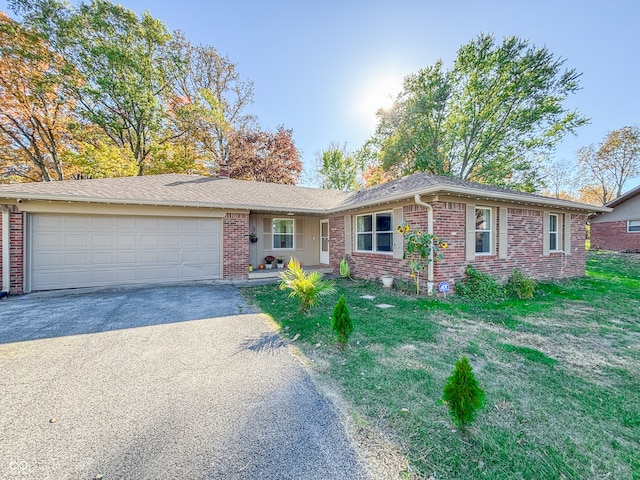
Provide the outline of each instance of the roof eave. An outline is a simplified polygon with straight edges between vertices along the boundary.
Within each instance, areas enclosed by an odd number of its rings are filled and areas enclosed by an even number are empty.
[[[204,208],[226,210],[255,210],[279,212],[288,212],[302,214],[322,214],[326,211],[323,209],[308,209],[296,207],[282,206],[259,206],[251,204],[222,204],[206,202],[177,202],[158,200],[127,199],[119,198],[104,198],[69,196],[56,196],[37,194],[29,194],[10,192],[4,192],[0,197],[13,200],[34,201],[44,201],[70,203],[90,203],[120,205],[158,206],[188,208]]]
[[[541,207],[551,207],[588,212],[595,212],[604,213],[612,211],[612,208],[594,206],[560,199],[531,197],[526,198],[506,192],[498,192],[466,187],[436,185],[429,187],[416,189],[400,193],[399,194],[346,206],[340,206],[329,210],[328,213],[337,213],[385,203],[390,203],[413,198],[416,194],[423,195],[439,195],[450,194],[462,197],[483,200],[493,200],[506,201],[523,205],[529,205]]]

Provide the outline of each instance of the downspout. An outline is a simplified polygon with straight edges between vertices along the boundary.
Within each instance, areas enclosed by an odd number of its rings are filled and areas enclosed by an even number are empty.
[[[7,207],[0,205],[0,210],[2,213],[2,283],[2,292],[10,293],[10,217],[9,211]]]
[[[433,235],[433,210],[432,206],[428,203],[422,201],[420,194],[415,194],[414,198],[416,203],[427,208],[428,218],[427,232],[429,235]],[[431,248],[429,253],[429,257],[427,286],[427,291],[428,295],[433,295],[434,279],[434,266],[433,249]]]

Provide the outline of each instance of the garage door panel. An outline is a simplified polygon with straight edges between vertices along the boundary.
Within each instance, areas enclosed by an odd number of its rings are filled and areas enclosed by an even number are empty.
[[[156,235],[144,234],[140,236],[140,246],[143,247],[156,247],[160,244],[160,240],[157,234]]]
[[[165,218],[161,220],[161,225],[160,227],[162,231],[172,231],[176,232],[180,230],[180,219],[175,218]],[[182,219],[184,225],[188,219]]]
[[[94,230],[109,231],[114,229],[115,225],[115,219],[112,217],[99,216],[91,218],[91,228]]]
[[[85,247],[89,245],[89,240],[86,234],[64,234],[64,245],[70,247]]]
[[[134,283],[138,280],[137,273],[138,269],[133,269],[119,268],[115,273],[115,278],[116,282],[124,284],[129,283]]]
[[[180,252],[174,251],[161,251],[160,254],[160,260],[162,263],[177,264],[180,262]]]
[[[66,229],[87,229],[89,226],[89,218],[81,216],[69,216],[65,217],[64,224]]]
[[[116,259],[115,264],[127,265],[128,264],[135,265],[137,262],[137,255],[135,251],[116,251]]]
[[[91,263],[90,259],[91,255],[87,252],[80,252],[76,253],[69,253],[65,254],[63,260],[65,265],[70,266],[79,266],[83,267]]]
[[[159,262],[160,260],[159,256],[160,258],[159,252],[155,251],[144,251],[140,252],[140,263],[144,264],[147,263],[155,264]]]
[[[113,237],[112,235],[103,233],[104,234],[91,234],[91,245],[95,248],[108,247],[112,247],[114,244]]]
[[[166,282],[190,280],[214,279],[220,277],[220,220],[208,218],[185,218],[34,214],[31,223],[31,289],[36,290],[113,285],[144,282]]]
[[[84,263],[90,263],[96,265],[104,265],[109,266],[114,264],[115,256],[113,252],[93,252],[90,257],[90,261]]]
[[[120,247],[127,247],[136,246],[138,243],[138,237],[134,234],[127,234],[119,233],[116,238],[116,244]]]
[[[116,228],[119,230],[133,230],[137,228],[138,219],[135,217],[116,217]]]
[[[61,234],[48,233],[44,233],[35,240],[35,246],[46,248],[49,247],[57,247],[62,246],[63,242],[63,235]]]
[[[170,247],[171,246],[178,246],[180,243],[180,235],[168,234],[167,235],[163,235],[161,238],[161,242],[162,246]]]

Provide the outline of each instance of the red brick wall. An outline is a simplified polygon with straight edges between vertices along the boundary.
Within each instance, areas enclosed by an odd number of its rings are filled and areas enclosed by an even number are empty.
[[[473,262],[466,261],[465,246],[465,237],[466,205],[462,203],[442,202],[434,202],[434,233],[443,241],[448,242],[448,248],[443,251],[444,259],[434,265],[434,282],[447,281],[453,286],[455,280],[464,278],[466,266],[471,263],[477,269],[505,279],[517,268],[527,275],[539,279],[564,278],[584,275],[585,257],[584,243],[585,235],[584,215],[572,215],[571,256],[555,252],[543,257],[542,232],[543,212],[535,210],[508,208],[508,258],[499,260],[497,249],[495,255],[476,257]],[[399,278],[409,280],[408,262],[394,258],[389,255],[354,252],[347,256],[353,277],[375,279],[386,273],[390,273]],[[344,217],[332,217],[330,221],[331,239],[331,263],[336,268],[344,254]],[[427,208],[417,205],[406,205],[403,214],[404,218],[412,227],[427,230]],[[494,213],[499,214],[496,208]]]
[[[9,232],[10,252],[10,290],[12,294],[19,294],[23,293],[23,288],[24,274],[23,270],[24,264],[24,257],[23,253],[24,249],[24,214],[18,211],[15,206],[7,205],[3,205],[10,210]],[[5,267],[2,263],[2,226],[2,215],[0,215],[0,288],[4,289],[5,285],[2,285],[3,273]]]
[[[640,252],[640,232],[627,232],[627,221],[622,221],[595,223],[591,223],[590,227],[591,245],[591,249],[599,249],[623,252]]]
[[[249,243],[248,239],[249,231],[249,213],[227,213],[223,221],[223,279],[244,279],[248,278],[249,253]]]

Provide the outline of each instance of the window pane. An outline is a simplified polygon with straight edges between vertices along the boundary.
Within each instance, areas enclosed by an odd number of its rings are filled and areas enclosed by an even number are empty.
[[[640,232],[640,220],[631,220],[629,221],[628,222],[628,232]]]
[[[376,215],[376,232],[387,232],[392,230],[392,223],[391,214],[386,213],[384,214],[380,214]]]
[[[278,248],[286,248],[290,249],[293,248],[293,235],[284,234],[274,234],[274,243],[273,247],[277,249]]]
[[[372,230],[372,215],[364,215],[362,216],[358,216],[357,219],[357,232],[371,232]]]
[[[490,253],[490,232],[476,232],[476,253]]]
[[[551,232],[550,235],[550,242],[549,249],[552,251],[556,251],[557,249],[557,233],[553,232]]]
[[[550,215],[549,218],[550,223],[549,228],[550,226],[550,232],[557,232],[557,222],[558,218],[557,215]]]
[[[294,224],[293,220],[285,219],[279,220],[273,220],[273,233],[293,233],[294,229]]]
[[[372,234],[358,234],[357,237],[357,250],[366,251],[372,251],[373,247],[372,246]]]
[[[393,233],[377,233],[376,238],[377,246],[376,244],[377,251],[384,252],[391,252],[393,243]]]
[[[476,230],[490,230],[490,209],[476,209]]]

